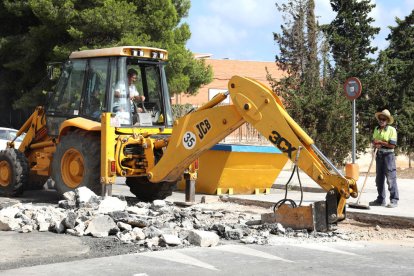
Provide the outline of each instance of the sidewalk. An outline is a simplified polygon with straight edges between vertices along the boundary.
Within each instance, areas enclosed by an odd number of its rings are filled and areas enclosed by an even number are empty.
[[[400,200],[397,208],[388,208],[380,206],[370,206],[370,210],[347,208],[347,213],[348,217],[362,217],[365,219],[377,219],[385,222],[387,219],[391,222],[398,220],[403,224],[405,223],[414,225],[414,180],[410,179],[397,179],[398,186],[399,190]],[[234,195],[229,197],[252,200],[256,200],[275,203],[285,197],[285,186],[291,174],[291,171],[282,171],[277,179],[269,195]],[[318,184],[314,182],[311,178],[304,173],[300,171],[300,177],[303,189],[303,201],[302,205],[308,205],[313,202],[325,199],[325,193]],[[375,200],[377,196],[377,192],[375,182],[375,177],[368,177],[366,185],[360,200],[360,204],[368,205],[369,201]],[[299,182],[295,172],[295,174],[289,186],[293,186],[291,190],[288,190],[287,198],[291,198],[299,204],[300,198]],[[361,173],[360,179],[357,181],[359,191],[361,190],[365,177],[365,173]],[[358,199],[350,198],[346,201],[355,203]],[[389,195],[387,190],[387,197]]]
[[[414,226],[414,180],[410,179],[397,179],[399,190],[400,200],[397,208],[389,208],[378,206],[370,206],[370,210],[362,209],[347,208],[347,217],[368,221],[388,222],[394,224]],[[284,198],[285,194],[285,186],[291,174],[291,171],[283,170],[275,181],[270,194],[232,195],[227,196],[232,201],[242,202],[270,208],[275,203]],[[308,176],[304,173],[300,171],[300,177],[303,189],[303,200],[302,205],[309,205],[316,201],[325,200],[325,191]],[[361,197],[360,204],[368,205],[369,201],[375,200],[377,195],[375,181],[375,177],[368,177],[366,186]],[[291,189],[288,191],[287,198],[292,199],[299,205],[301,196],[298,179],[296,173],[290,182]],[[182,192],[177,192],[166,200],[179,201],[183,201],[185,197]],[[366,173],[362,172],[358,184],[359,191],[361,190]],[[204,196],[209,200],[218,200],[219,196],[209,195]],[[200,202],[202,195],[196,193],[196,202]],[[349,198],[347,202],[356,202],[357,198]],[[389,195],[387,190],[387,196]]]

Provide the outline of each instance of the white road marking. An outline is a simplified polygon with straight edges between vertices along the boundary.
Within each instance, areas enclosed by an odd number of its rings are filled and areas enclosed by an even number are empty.
[[[233,253],[246,255],[264,258],[274,260],[286,262],[290,262],[294,262],[277,256],[266,253],[265,252],[253,249],[246,246],[234,245],[223,245],[225,246],[212,247],[211,249],[228,252]]]
[[[322,245],[318,244],[310,243],[304,243],[302,244],[289,244],[292,246],[299,247],[303,248],[316,250],[329,252],[333,253],[337,253],[347,255],[356,256],[360,256],[357,254],[341,250],[336,249]]]
[[[194,258],[186,255],[174,250],[166,250],[162,251],[148,252],[143,253],[139,253],[139,256],[144,256],[161,259],[169,261],[196,266],[212,270],[219,271],[218,269],[211,265]]]

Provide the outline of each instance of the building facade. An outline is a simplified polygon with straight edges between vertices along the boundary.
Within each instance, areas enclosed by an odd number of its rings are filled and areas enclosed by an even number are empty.
[[[236,75],[248,77],[252,78],[268,86],[270,86],[268,81],[266,79],[266,67],[272,77],[277,79],[281,77],[282,73],[276,66],[276,62],[248,61],[221,59],[210,59],[211,55],[196,55],[196,58],[204,58],[206,65],[211,65],[213,72],[213,81],[209,84],[201,87],[197,95],[193,96],[189,96],[184,94],[177,95],[172,98],[172,104],[191,104],[195,107],[198,107],[209,101],[213,96],[219,92],[226,91],[228,90],[227,85],[232,76]]]

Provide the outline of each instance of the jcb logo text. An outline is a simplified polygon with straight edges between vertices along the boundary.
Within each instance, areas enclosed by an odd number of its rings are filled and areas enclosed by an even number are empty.
[[[272,131],[271,135],[269,135],[269,141],[272,143],[283,152],[288,154],[289,158],[292,158],[292,152],[296,150],[298,150],[294,147],[291,146],[293,145],[284,138],[276,131]]]
[[[209,123],[208,119],[205,119],[205,120],[197,124],[196,127],[198,131],[198,135],[200,139],[203,139],[207,133],[211,128],[211,124]]]

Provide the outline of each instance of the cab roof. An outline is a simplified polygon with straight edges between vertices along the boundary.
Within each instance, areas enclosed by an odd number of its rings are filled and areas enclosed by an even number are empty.
[[[98,57],[125,56],[137,57],[154,59],[161,60],[167,60],[168,56],[168,52],[163,49],[149,47],[139,46],[120,46],[116,47],[97,49],[77,51],[72,52],[69,57],[71,59],[89,58]]]

